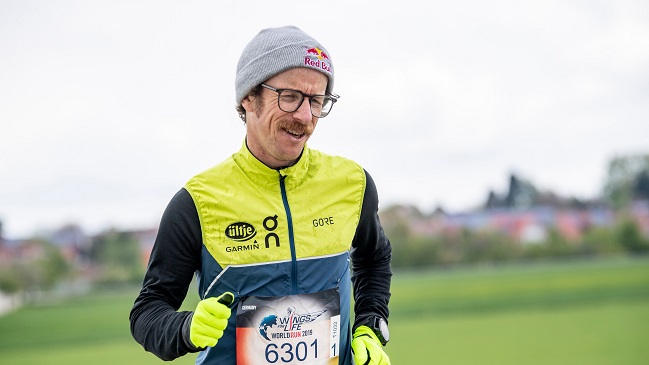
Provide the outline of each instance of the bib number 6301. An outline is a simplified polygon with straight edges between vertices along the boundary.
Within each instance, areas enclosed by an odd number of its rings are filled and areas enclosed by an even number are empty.
[[[313,358],[317,358],[318,350],[318,342],[316,338],[310,345],[303,341],[298,342],[295,346],[291,343],[284,343],[278,346],[277,344],[271,343],[266,346],[265,355],[266,361],[271,364],[274,364],[280,361],[284,363],[289,363],[296,359],[301,362],[306,360],[311,352],[312,350]]]

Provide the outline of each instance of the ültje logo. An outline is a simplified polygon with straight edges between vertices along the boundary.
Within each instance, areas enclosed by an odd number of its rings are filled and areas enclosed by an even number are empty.
[[[231,224],[226,228],[225,233],[226,237],[230,239],[235,241],[239,241],[239,242],[248,240],[252,238],[256,235],[256,231],[254,227],[250,223],[244,222],[237,222]]]

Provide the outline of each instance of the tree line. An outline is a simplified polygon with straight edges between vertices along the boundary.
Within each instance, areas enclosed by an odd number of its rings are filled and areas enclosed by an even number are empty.
[[[636,222],[632,219],[627,217],[610,227],[598,227],[586,230],[579,240],[573,241],[563,236],[554,228],[549,229],[547,238],[543,241],[532,244],[524,244],[509,235],[493,230],[485,230],[475,231],[468,228],[463,228],[432,236],[423,236],[413,235],[405,224],[391,224],[385,227],[386,233],[393,243],[393,268],[444,267],[460,264],[494,263],[520,261],[543,260],[592,257],[621,254],[639,255],[649,253],[649,239],[643,235]]]
[[[104,286],[121,285],[125,283],[140,283],[144,274],[144,267],[142,263],[142,254],[137,240],[131,232],[121,231],[112,229],[91,238],[85,244],[60,247],[53,240],[42,237],[35,238],[24,241],[17,249],[21,251],[14,259],[0,266],[0,292],[10,293],[21,292],[31,293],[50,290],[56,287],[59,283],[71,280],[80,279],[90,282],[96,286]]]
[[[609,210],[616,216],[612,225],[585,227],[578,239],[565,237],[556,226],[548,227],[544,240],[526,245],[516,238],[496,229],[482,229],[476,230],[468,228],[450,229],[427,235],[413,232],[411,218],[421,218],[422,214],[417,210],[406,217],[391,213],[400,210],[398,206],[388,208],[382,217],[384,228],[393,243],[393,266],[398,267],[442,266],[464,263],[494,262],[543,259],[556,259],[574,257],[591,257],[600,255],[623,254],[639,255],[649,253],[649,238],[647,232],[643,232],[637,221],[631,214],[631,207],[635,205],[643,206],[649,212],[649,154],[619,156],[611,159],[608,165],[607,173],[600,196],[587,200],[560,196],[537,188],[534,184],[514,174],[510,175],[508,191],[501,194],[490,191],[483,206],[477,209],[485,212],[496,209],[524,212],[535,207],[543,206],[576,211],[601,207]],[[446,214],[439,207],[433,214]]]

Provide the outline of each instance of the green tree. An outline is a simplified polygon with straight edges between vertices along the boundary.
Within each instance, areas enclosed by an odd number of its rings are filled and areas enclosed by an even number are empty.
[[[38,239],[36,240],[28,241],[23,244],[32,254],[21,257],[13,262],[6,268],[0,269],[0,289],[7,292],[30,291],[34,291],[50,289],[68,274],[71,272],[71,268],[57,247],[46,240]]]
[[[636,199],[640,199],[649,200],[649,169],[644,169],[646,170],[641,171],[637,177],[634,184],[633,190],[633,194]]]
[[[95,238],[91,251],[91,258],[98,264],[101,269],[101,276],[100,281],[107,283],[112,283],[141,280],[143,273],[140,260],[140,251],[138,242],[131,233],[111,230]]]
[[[603,255],[620,253],[625,251],[625,248],[619,243],[614,230],[609,227],[596,227],[587,230],[584,234],[579,244],[580,253],[587,256],[596,255]]]
[[[603,193],[605,199],[616,209],[622,209],[635,199],[645,198],[649,197],[649,155],[631,155],[613,158],[609,163],[607,175]]]
[[[47,242],[42,242],[43,247],[45,254],[44,258],[39,263],[41,267],[43,277],[40,283],[46,288],[50,288],[71,272],[71,267],[63,256],[59,248],[52,244]]]
[[[11,293],[15,293],[21,290],[23,287],[20,277],[17,274],[13,267],[6,267],[0,268],[0,292]]]
[[[538,194],[537,189],[528,181],[520,178],[513,174],[511,174],[509,182],[509,190],[507,195],[504,200],[505,206],[511,208],[527,208],[531,206],[536,202]]]
[[[635,221],[631,218],[626,218],[621,221],[616,230],[616,236],[620,244],[630,252],[636,254],[649,252],[649,242],[643,235]]]

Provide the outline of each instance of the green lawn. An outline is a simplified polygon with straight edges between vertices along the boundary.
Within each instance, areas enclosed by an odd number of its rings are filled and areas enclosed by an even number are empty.
[[[649,354],[649,259],[610,259],[601,261],[520,265],[411,272],[397,272],[394,277],[390,324],[392,339],[387,349],[393,364],[571,364],[646,364]],[[137,290],[115,293],[103,293],[37,306],[26,307],[0,318],[0,363],[16,365],[27,364],[45,364],[142,365],[163,363],[154,356],[145,352],[129,335],[128,315]],[[175,364],[192,364],[195,356],[178,359]],[[192,299],[189,308],[196,302]]]
[[[429,316],[393,324],[392,335],[394,339],[388,348],[391,359],[397,364],[524,364],[529,365],[540,364],[612,364],[646,364],[649,358],[649,300],[628,302],[616,302],[542,310],[538,309],[507,312],[498,312],[436,318]]]
[[[137,291],[131,290],[126,292],[97,294],[53,303],[46,305],[27,307],[0,319],[0,363],[17,365],[28,364],[68,365],[87,364],[90,360],[93,365],[161,364],[156,357],[144,351],[130,336],[128,315]],[[192,359],[186,358],[175,362],[179,364],[193,364]]]

